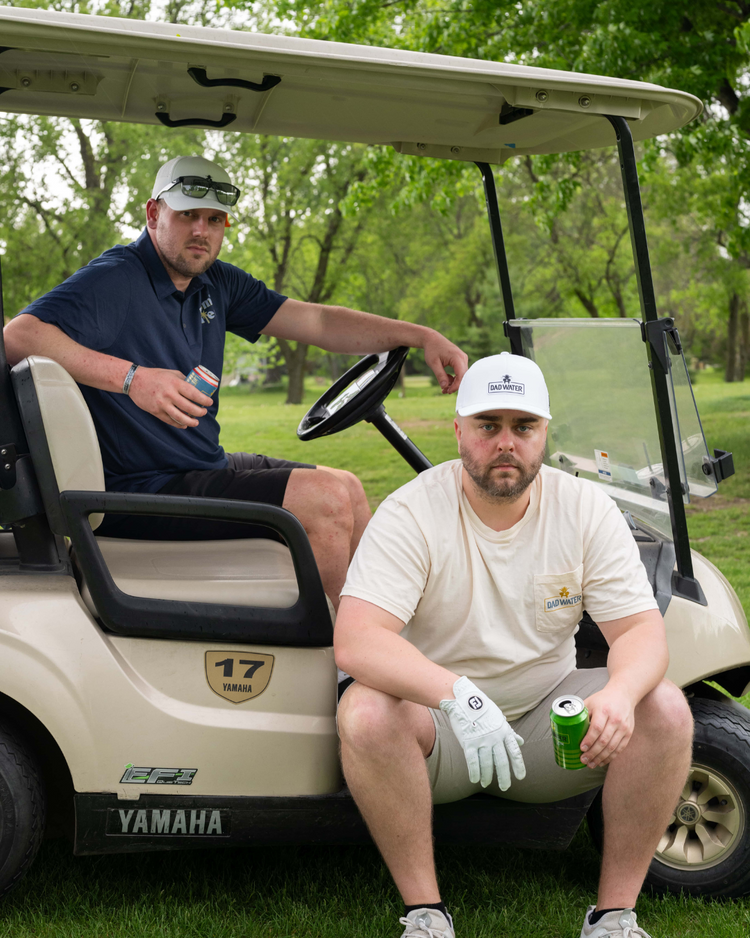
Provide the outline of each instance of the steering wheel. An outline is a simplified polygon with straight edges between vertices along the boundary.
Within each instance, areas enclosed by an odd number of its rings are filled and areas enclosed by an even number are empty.
[[[354,365],[329,388],[312,406],[302,419],[297,430],[298,439],[306,441],[342,431],[371,415],[382,403],[396,383],[400,370],[410,348],[405,346],[379,354],[369,354]]]

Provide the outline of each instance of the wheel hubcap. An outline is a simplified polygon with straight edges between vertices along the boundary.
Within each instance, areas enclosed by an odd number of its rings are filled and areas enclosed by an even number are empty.
[[[697,870],[710,868],[726,860],[738,845],[745,823],[745,807],[735,788],[721,772],[699,764],[693,765],[679,802],[657,849],[655,859],[671,868]]]

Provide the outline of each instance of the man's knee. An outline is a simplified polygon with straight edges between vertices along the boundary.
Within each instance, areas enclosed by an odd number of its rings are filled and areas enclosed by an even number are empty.
[[[673,742],[677,748],[682,748],[692,742],[693,724],[692,713],[683,692],[671,681],[664,679],[650,693],[645,696],[636,709],[636,728],[651,735],[659,737],[662,743]]]
[[[371,752],[382,751],[393,751],[393,747],[409,739],[417,739],[424,749],[424,737],[428,735],[425,717],[431,722],[428,711],[423,707],[360,684],[354,683],[346,692],[340,702],[338,713],[339,734],[343,743],[354,749]]]
[[[353,526],[353,514],[351,498],[345,484],[328,472],[315,469],[294,469],[290,475],[283,503],[283,507],[297,516],[304,523],[324,522],[346,527]]]
[[[340,470],[340,478],[346,487],[350,494],[350,496],[358,497],[366,497],[365,494],[363,485],[360,479],[352,472],[345,470]]]
[[[353,473],[347,470],[335,469],[322,465],[317,467],[318,471],[332,475],[345,486],[353,506],[362,502],[367,503],[367,497],[362,483],[358,477]]]

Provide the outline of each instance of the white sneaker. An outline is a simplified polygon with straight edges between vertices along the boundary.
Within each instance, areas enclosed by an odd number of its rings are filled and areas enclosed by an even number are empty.
[[[587,910],[580,938],[651,938],[648,934],[636,924],[636,916],[633,910],[629,909],[607,913],[594,925],[589,924],[589,915],[595,911],[596,906],[590,906]]]
[[[399,922],[406,927],[401,938],[455,938],[452,919],[450,915],[443,915],[439,910],[422,908],[414,910],[405,917],[400,918]]]

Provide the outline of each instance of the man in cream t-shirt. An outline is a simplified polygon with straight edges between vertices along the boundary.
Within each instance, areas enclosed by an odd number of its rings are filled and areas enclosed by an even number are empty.
[[[691,761],[692,719],[682,692],[664,677],[669,662],[664,627],[633,537],[614,502],[594,484],[543,465],[550,402],[542,373],[531,360],[505,353],[475,362],[459,388],[455,429],[461,458],[426,471],[384,500],[367,529],[348,573],[335,630],[336,663],[356,680],[341,698],[338,718],[344,772],[350,789],[405,902],[403,938],[454,938],[453,922],[441,900],[433,862],[431,804],[459,800],[481,790],[513,800],[536,803],[560,800],[604,784],[605,837],[597,905],[586,911],[581,938],[645,938],[632,910],[652,857],[678,799]],[[555,764],[548,716],[552,700],[567,693],[585,698],[592,724],[582,744],[584,771],[563,770]],[[598,624],[610,647],[607,668],[576,671],[574,636],[584,608]]]

